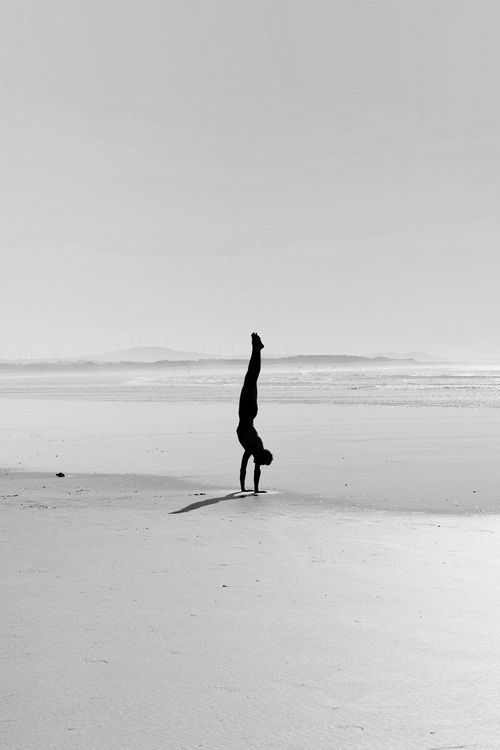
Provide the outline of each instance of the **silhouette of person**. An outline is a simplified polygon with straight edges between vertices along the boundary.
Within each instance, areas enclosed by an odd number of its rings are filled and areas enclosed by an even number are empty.
[[[261,472],[260,465],[270,465],[273,459],[272,453],[263,447],[263,443],[256,430],[253,423],[258,411],[257,398],[257,382],[261,367],[261,351],[264,347],[258,334],[252,332],[252,351],[239,402],[239,424],[236,431],[240,443],[244,449],[240,471],[240,482],[241,492],[245,491],[245,481],[247,464],[251,456],[253,456],[255,465],[254,474],[254,492],[259,493],[259,483]]]

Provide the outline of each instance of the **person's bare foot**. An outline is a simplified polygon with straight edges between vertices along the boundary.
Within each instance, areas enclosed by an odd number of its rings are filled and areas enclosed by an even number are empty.
[[[252,340],[252,347],[257,349],[260,350],[264,348],[264,346],[261,340],[259,335],[257,333],[253,333],[251,334]]]

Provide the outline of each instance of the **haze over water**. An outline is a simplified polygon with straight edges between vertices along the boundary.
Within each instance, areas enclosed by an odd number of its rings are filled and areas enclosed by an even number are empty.
[[[500,364],[413,364],[354,366],[312,366],[283,367],[267,362],[263,368],[259,385],[259,402],[308,404],[312,403],[327,404],[425,406],[475,408],[500,406]],[[185,367],[127,370],[105,369],[87,372],[56,372],[2,373],[0,377],[0,396],[29,398],[110,401],[195,402],[237,402],[243,375],[242,367],[231,365],[224,368],[189,366]]]

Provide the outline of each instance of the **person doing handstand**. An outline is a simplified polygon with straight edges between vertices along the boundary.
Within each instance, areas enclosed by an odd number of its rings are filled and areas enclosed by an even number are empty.
[[[244,449],[240,471],[240,486],[242,492],[246,491],[245,486],[246,468],[249,460],[252,455],[255,463],[254,476],[254,492],[259,493],[259,483],[261,472],[260,465],[270,465],[273,459],[272,453],[266,449],[253,424],[258,412],[257,397],[257,382],[261,367],[261,351],[264,347],[258,334],[252,332],[252,351],[239,402],[239,424],[236,431],[240,443]]]

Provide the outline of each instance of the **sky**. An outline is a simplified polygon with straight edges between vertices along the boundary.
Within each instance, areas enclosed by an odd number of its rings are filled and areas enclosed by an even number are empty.
[[[259,331],[269,351],[277,354],[406,352],[415,350],[461,358],[500,358],[498,279],[500,275],[500,5],[494,0],[86,0],[7,0],[0,4],[0,271],[0,358],[72,356],[141,345],[156,345],[220,355],[246,353],[251,331]]]

